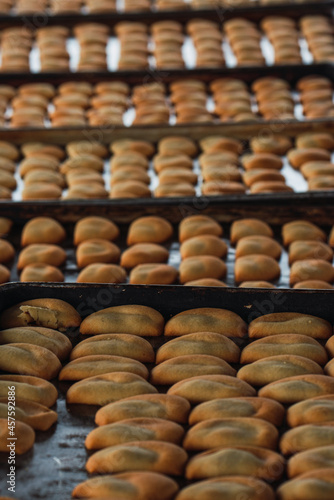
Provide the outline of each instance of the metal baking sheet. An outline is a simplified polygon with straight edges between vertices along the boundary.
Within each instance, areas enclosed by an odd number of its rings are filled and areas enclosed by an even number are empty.
[[[66,240],[59,245],[66,251],[67,256],[65,264],[60,268],[67,283],[75,283],[79,274],[80,270],[77,266],[76,259],[76,248],[73,244],[73,224],[68,224],[64,224],[67,236]],[[279,288],[290,288],[289,282],[290,270],[287,250],[283,245],[281,235],[281,228],[282,224],[276,225],[273,224],[274,238],[282,245],[282,255],[278,262],[281,270],[281,275],[278,281],[273,283]],[[235,255],[235,247],[232,246],[229,239],[230,229],[230,224],[221,223],[224,230],[222,238],[227,245],[228,249],[227,257],[223,259],[226,263],[227,267],[227,274],[223,281],[230,287],[237,287],[234,277]],[[20,281],[20,275],[17,269],[17,262],[19,253],[22,250],[20,242],[23,223],[15,223],[9,235],[6,239],[12,243],[16,251],[15,259],[7,265],[11,271],[11,276],[10,281],[15,282]],[[180,248],[180,244],[178,240],[178,225],[175,223],[173,237],[162,245],[168,250],[169,254],[168,264],[179,270],[180,262],[181,264]],[[122,254],[127,249],[126,238],[128,232],[129,224],[119,224],[121,233],[119,238],[114,242],[120,249]],[[328,236],[333,225],[327,226],[322,224],[322,228]],[[306,219],[313,223],[315,221],[311,215]],[[249,213],[245,212],[244,217],[250,217]],[[296,220],[297,217],[291,216],[290,220]],[[129,272],[126,280],[129,280]],[[169,219],[168,214],[165,218]]]
[[[302,290],[295,291],[283,290],[267,291],[263,290],[166,287],[152,286],[148,287],[119,285],[113,286],[85,285],[49,285],[31,284],[23,285],[11,284],[0,287],[0,308],[3,310],[20,301],[36,298],[59,298],[72,304],[84,317],[98,310],[111,306],[127,304],[141,304],[157,309],[167,320],[172,316],[184,310],[199,307],[212,307],[225,308],[238,314],[248,323],[257,317],[270,312],[287,312],[291,311],[310,314],[321,317],[334,323],[334,293],[329,290],[318,292]],[[94,412],[98,408],[72,405],[67,406],[65,400],[67,385],[57,383],[59,395],[56,407],[58,414],[58,424],[46,433],[38,432],[34,449],[17,460],[16,481],[16,497],[21,500],[42,499],[47,498],[51,500],[69,499],[74,486],[88,478],[84,468],[88,455],[84,447],[84,441],[87,435],[94,427]],[[5,475],[8,467],[6,454],[0,454],[0,475],[1,494],[6,492]],[[74,344],[81,340],[74,331],[71,338]],[[165,340],[160,338],[160,344]],[[181,478],[180,483],[185,484]]]
[[[111,72],[117,72],[118,68],[120,49],[120,44],[118,38],[113,34],[109,38],[106,47],[107,70]],[[71,35],[67,40],[66,48],[69,56],[69,67],[68,72],[72,73],[78,70],[80,47],[78,40]],[[182,49],[182,54],[186,69],[192,69],[196,67],[196,51],[191,37],[185,34]],[[260,43],[266,66],[272,66],[275,64],[274,59],[274,47],[262,31],[262,37]],[[224,56],[226,68],[233,68],[239,66],[228,39],[225,35],[222,45],[222,51]],[[31,73],[37,74],[41,72],[40,56],[40,52],[36,41],[34,41],[30,53],[30,69]],[[308,44],[301,32],[299,42],[300,48],[300,52],[302,59],[301,64],[311,64],[314,62],[313,57],[308,48]],[[148,70],[157,70],[154,57],[148,57]],[[1,49],[0,51],[0,71],[7,72],[3,67],[1,70]],[[149,39],[148,47],[152,48],[152,39]],[[166,14],[164,19],[173,19],[173,17]],[[166,67],[160,70],[168,71],[173,68]],[[32,30],[33,38],[38,27]],[[224,25],[220,22],[220,28]],[[63,70],[62,73],[67,73]]]
[[[223,122],[216,116],[212,114],[212,122],[201,124],[188,124],[184,125],[176,124],[176,119],[173,108],[170,106],[170,117],[169,124],[163,125],[132,125],[135,114],[135,110],[129,102],[128,110],[123,114],[123,125],[105,125],[97,127],[93,127],[88,124],[80,127],[58,127],[50,128],[50,121],[46,117],[45,128],[29,128],[11,129],[9,120],[12,112],[9,106],[6,111],[6,126],[0,129],[1,137],[5,140],[11,140],[15,142],[23,142],[34,140],[56,141],[61,144],[75,138],[81,139],[83,132],[86,136],[105,142],[111,142],[114,138],[124,136],[127,130],[137,130],[137,136],[148,137],[153,141],[172,130],[181,134],[188,134],[192,137],[199,138],[205,134],[216,133],[230,134],[240,137],[240,130],[244,138],[249,137],[247,130],[253,135],[260,132],[263,128],[268,126],[271,132],[290,134],[294,135],[293,131],[298,129],[300,124],[307,128],[324,126],[333,127],[334,118],[311,120],[306,120],[302,113],[302,107],[299,102],[298,93],[294,88],[297,81],[304,76],[311,75],[324,76],[334,81],[334,65],[326,64],[313,64],[309,66],[294,66],[256,67],[209,69],[202,71],[198,69],[186,70],[129,72],[113,73],[75,73],[69,77],[65,74],[33,74],[29,76],[21,74],[2,74],[2,83],[16,87],[28,82],[33,83],[44,82],[58,85],[67,81],[86,81],[93,84],[105,81],[123,80],[132,86],[157,81],[168,84],[179,79],[188,78],[199,79],[207,83],[222,77],[228,77],[241,79],[250,84],[257,79],[266,76],[284,77],[292,86],[292,95],[295,101],[295,119],[284,119],[268,120],[258,117],[258,121],[237,123],[232,121]],[[207,104],[207,109],[211,114],[213,110],[212,96],[208,93]],[[256,97],[252,96],[254,110],[256,114]],[[51,102],[48,110],[53,109]]]
[[[0,14],[0,27],[11,25],[17,25],[23,22],[32,27],[38,27],[48,25],[62,24],[70,26],[78,22],[87,21],[108,23],[111,27],[121,21],[138,20],[149,24],[166,18],[166,16],[182,22],[192,18],[198,17],[215,21],[219,21],[237,16],[242,16],[251,19],[257,20],[265,15],[284,15],[297,18],[301,15],[307,14],[320,13],[331,15],[334,4],[333,0],[307,1],[303,3],[295,1],[288,2],[284,1],[266,5],[260,1],[252,0],[246,0],[235,7],[229,6],[214,8],[187,8],[183,10],[167,11],[160,10],[124,12],[123,4],[123,0],[117,0],[117,12],[96,14],[89,13],[84,6],[78,13],[58,14],[52,14],[49,9],[43,13],[37,14],[29,14],[20,15],[13,9],[7,14]],[[191,0],[187,2],[191,7]]]

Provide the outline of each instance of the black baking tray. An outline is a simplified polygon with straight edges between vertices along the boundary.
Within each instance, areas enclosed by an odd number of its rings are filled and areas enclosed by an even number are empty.
[[[244,139],[260,134],[277,133],[294,136],[307,131],[334,131],[334,118],[321,118],[314,120],[261,120],[257,122],[218,122],[214,123],[169,125],[137,125],[128,127],[123,125],[119,125],[92,127],[88,125],[80,127],[34,128],[0,128],[0,139],[19,144],[32,141],[56,143],[62,145],[75,140],[90,140],[109,143],[117,139],[131,137],[135,139],[148,139],[154,142],[169,134],[186,136],[196,139],[201,139],[204,135],[219,134]],[[334,65],[328,64],[313,64],[304,66],[283,65],[279,67],[256,67],[209,69],[202,70],[198,68],[191,70],[151,71],[138,72],[134,71],[107,73],[74,73],[70,75],[53,73],[49,74],[3,74],[1,78],[3,83],[16,86],[26,83],[45,82],[56,85],[69,81],[86,81],[93,83],[104,81],[123,80],[133,85],[157,81],[168,84],[182,78],[196,78],[208,83],[218,78],[225,77],[239,78],[250,84],[258,78],[267,76],[284,77],[293,87],[300,78],[310,75],[325,76],[334,82]]]
[[[77,265],[76,258],[76,248],[73,242],[74,228],[74,224],[59,218],[57,220],[63,222],[66,233],[66,239],[59,245],[66,251],[66,261],[60,268],[64,276],[64,281],[68,283],[76,283],[80,270]],[[290,288],[290,271],[288,251],[283,245],[281,233],[282,227],[282,219],[280,219],[280,224],[270,224],[274,232],[274,238],[282,247],[282,255],[278,261],[281,271],[279,279],[274,282],[277,287],[282,288]],[[20,273],[17,268],[17,263],[19,255],[22,249],[21,244],[21,237],[23,226],[26,220],[22,219],[15,223],[6,239],[13,245],[15,251],[15,255],[11,262],[5,264],[11,271],[10,281],[15,282],[20,280]],[[230,224],[220,221],[223,228],[223,233],[222,238],[228,248],[228,252],[224,260],[226,264],[227,270],[226,276],[223,280],[226,285],[230,287],[237,287],[238,285],[235,281],[235,250],[230,241]],[[180,244],[178,238],[178,225],[174,223],[174,229],[172,237],[167,241],[162,244],[169,253],[168,264],[179,269],[182,260],[180,253]],[[129,247],[126,240],[129,228],[129,223],[119,223],[120,235],[114,243],[118,246],[122,253]],[[328,225],[324,224],[324,217],[319,217],[318,223],[328,236],[333,226],[334,218],[329,219]],[[305,218],[306,213],[308,222],[315,222],[314,214],[310,211],[305,212],[297,215],[291,214],[289,220],[295,220],[299,218]],[[249,211],[244,211],[239,214],[243,217],[250,217]],[[167,209],[163,216],[170,220]],[[110,217],[115,223],[116,217]],[[233,221],[238,218],[235,213]],[[232,215],[229,210],[229,216],[232,220]],[[127,277],[125,283],[129,282]]]
[[[254,5],[242,5],[238,7],[223,6],[212,9],[195,9],[155,11],[119,12],[96,14],[53,14],[45,12],[43,13],[21,15],[9,14],[0,14],[0,28],[24,24],[27,28],[36,29],[46,26],[59,24],[70,26],[83,22],[100,22],[112,26],[122,21],[138,21],[149,24],[168,18],[184,23],[191,19],[196,18],[206,19],[219,22],[238,16],[248,18],[256,21],[267,15],[283,15],[298,18],[303,15],[320,14],[325,14],[332,15],[332,11],[334,4],[334,0],[300,3],[282,1],[281,3],[273,5],[261,5],[257,3]]]
[[[274,312],[296,312],[312,314],[334,322],[334,292],[330,290],[318,291],[262,290],[177,287],[167,286],[77,285],[13,284],[0,286],[0,311],[24,300],[44,297],[62,299],[73,305],[83,317],[106,307],[127,304],[140,304],[155,308],[161,312],[166,320],[183,310],[200,307],[209,307],[226,308],[238,314],[248,323],[261,315]],[[35,447],[28,453],[16,459],[16,497],[21,500],[42,499],[47,498],[51,500],[69,499],[74,486],[88,478],[84,468],[88,455],[84,447],[85,436],[94,428],[94,413],[97,408],[71,405],[67,406],[65,401],[66,385],[55,383],[59,390],[59,397],[57,401],[58,424],[45,433],[38,432]],[[6,492],[5,476],[8,467],[6,454],[0,454],[1,494]],[[74,344],[81,338],[73,330],[70,334]],[[185,484],[181,479],[180,484]]]

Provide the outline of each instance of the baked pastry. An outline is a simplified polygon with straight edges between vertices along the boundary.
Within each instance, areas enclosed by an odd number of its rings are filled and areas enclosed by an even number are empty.
[[[97,425],[104,426],[111,423],[123,421],[130,418],[159,418],[170,421],[180,423],[187,423],[190,410],[190,405],[187,400],[179,396],[163,394],[144,394],[125,398],[107,405],[98,410],[95,417],[95,421]]]
[[[0,156],[6,158],[10,160],[15,161],[19,158],[20,154],[18,149],[14,144],[4,141],[0,141]]]
[[[307,148],[303,149],[295,148],[297,149],[292,149],[288,152],[287,157],[290,163],[295,169],[299,169],[304,163],[311,161],[331,161],[331,155],[329,151],[319,148]]]
[[[197,152],[197,147],[194,141],[186,137],[171,136],[167,136],[159,141],[158,146],[158,150],[159,154],[172,156],[179,154],[184,154],[194,158]]]
[[[240,349],[232,340],[225,336],[217,333],[209,332],[199,332],[196,333],[185,335],[169,341],[161,346],[157,351],[156,356],[156,363],[157,365],[167,360],[186,355],[200,355],[202,354],[214,356],[229,362],[236,363],[239,361]],[[1,332],[0,334],[0,343],[1,341]]]
[[[306,280],[298,283],[293,286],[294,289],[333,289],[333,286],[326,282],[321,280]]]
[[[244,281],[246,282],[242,282],[239,286],[239,288],[276,288],[276,286],[266,281]]]
[[[89,141],[81,141],[71,142],[67,144],[66,149],[69,156],[73,158],[77,156],[86,155],[88,154],[96,156],[100,158],[104,158],[108,155],[108,151],[106,147],[102,144],[100,142],[87,140]],[[77,81],[76,84],[77,86]]]
[[[133,222],[131,224],[128,231],[127,242],[128,245],[132,245],[138,243],[162,243],[170,239],[173,233],[173,227],[167,220],[160,217],[152,216],[145,216],[137,219]]]
[[[154,367],[151,372],[150,379],[151,383],[155,385],[172,385],[182,380],[197,376],[215,374],[228,375],[235,376],[236,372],[227,362],[215,356],[202,354],[177,356],[171,359],[165,361]]]
[[[25,375],[36,376],[48,380],[55,378],[58,374],[61,368],[61,365],[59,359],[52,352],[45,348],[40,346],[27,343],[13,343],[0,346],[0,369],[5,372],[22,374]]]
[[[129,278],[129,284],[154,284],[167,285],[175,283],[178,277],[178,271],[173,266],[166,264],[154,263],[150,264],[140,264],[133,268],[130,273]]]
[[[312,240],[308,241],[295,241],[289,245],[289,263],[290,265],[297,261],[301,260],[310,259],[319,259],[327,261],[332,263],[333,257],[333,252],[329,245],[321,241],[316,241]]]
[[[72,350],[70,358],[72,360],[93,355],[113,355],[127,357],[145,363],[149,362],[152,363],[155,359],[155,355],[151,344],[146,340],[140,337],[133,335],[113,333],[115,334],[101,334],[90,337],[77,344]]]
[[[293,285],[301,281],[312,280],[317,280],[324,281],[330,283],[334,283],[334,268],[331,263],[324,260],[318,259],[304,259],[306,260],[297,261],[292,264],[290,271],[290,284]]]
[[[298,355],[278,355],[256,361],[241,368],[237,373],[237,377],[247,382],[253,386],[263,386],[282,379],[288,377],[307,374],[313,374],[311,373],[322,375],[323,371],[319,364],[318,364],[313,361]]]
[[[238,446],[215,449],[201,453],[192,458],[187,465],[186,470],[186,477],[190,480],[197,480],[209,478],[234,475],[239,476],[249,476],[270,481],[277,481],[282,475],[285,468],[285,461],[282,456],[268,449],[250,446],[243,446]]]
[[[89,216],[91,217],[86,217],[77,222],[74,229],[74,243],[76,246],[85,241],[88,240],[97,238],[112,241],[116,240],[118,237],[120,232],[118,227],[110,220],[103,217]]]
[[[333,464],[334,454],[334,445],[328,445],[326,446],[321,446],[308,450],[298,453],[290,458],[287,464],[287,469],[288,477],[292,478],[313,470],[318,469],[330,468]]]
[[[122,267],[129,268],[133,268],[141,264],[156,263],[163,263],[167,262],[169,255],[168,250],[160,245],[153,243],[138,243],[125,250],[122,254],[120,263]]]
[[[90,356],[84,356],[72,361],[62,368],[59,374],[59,380],[66,380],[77,381],[107,373],[120,372],[127,372],[135,374],[147,380],[149,374],[147,368],[140,362],[129,358],[112,355],[92,355]]]
[[[232,244],[236,244],[239,240],[247,236],[262,236],[273,237],[273,232],[268,224],[258,219],[242,219],[236,221],[232,223],[230,231],[230,239]]]
[[[32,219],[27,222],[23,228],[21,236],[21,244],[23,247],[32,244],[39,243],[58,244],[64,240],[66,236],[65,230],[60,223],[55,220],[48,217],[37,217]]]
[[[118,263],[120,256],[120,249],[116,245],[109,241],[103,239],[99,239],[95,239],[85,240],[84,242],[80,243],[77,249],[76,254],[76,258],[78,267],[82,268],[94,263]]]
[[[253,254],[240,257],[236,260],[234,269],[235,277],[235,281],[239,283],[245,281],[255,281],[259,280],[272,281],[279,279],[281,271],[279,265],[275,259],[266,255],[259,255]]]
[[[80,272],[77,278],[77,283],[122,283],[126,282],[126,273],[124,269],[120,266],[113,264],[94,263],[88,265]]]
[[[38,403],[47,407],[50,407],[54,405],[57,399],[58,393],[54,385],[47,381],[38,377],[21,375],[0,375],[0,397],[6,397],[8,401],[8,386],[15,386],[15,392],[16,398],[20,399],[21,398]]]
[[[173,476],[181,476],[188,458],[187,453],[180,447],[174,444],[163,441],[155,441],[135,441],[105,448],[92,454],[86,463],[86,470],[90,473],[116,473],[132,471],[146,471],[157,472]]]
[[[271,356],[289,354],[302,356],[312,360],[321,365],[324,365],[328,359],[326,351],[318,341],[308,336],[304,335],[288,333],[289,334],[279,334],[259,339],[244,347],[242,351],[240,360],[242,364],[252,363],[252,362]]]
[[[189,257],[182,261],[179,267],[180,277],[180,282],[183,283],[199,279],[208,278],[220,279],[225,277],[227,271],[226,264],[220,259],[212,255],[200,255],[198,256]]]
[[[34,299],[19,303],[4,311],[0,316],[0,327],[4,329],[23,326],[38,326],[55,329],[63,332],[70,328],[75,328],[79,326],[81,322],[81,318],[77,311],[68,303],[59,299],[49,299],[44,298],[40,299]]]
[[[12,244],[6,240],[0,239],[0,263],[5,263],[10,261],[14,258],[15,254],[15,250]]]
[[[9,219],[4,217],[0,217],[0,237],[2,237],[6,235],[10,232],[11,229],[13,224],[12,220]]]
[[[250,145],[252,150],[256,153],[269,153],[279,155],[281,156],[286,154],[287,152],[292,146],[291,140],[288,137],[280,135],[271,134],[269,135],[265,135],[254,137],[250,140]]]
[[[191,238],[202,235],[211,235],[219,237],[223,235],[223,230],[221,226],[212,218],[208,216],[202,215],[193,215],[185,218],[180,222],[179,227],[179,241],[182,243]]]
[[[292,455],[303,451],[334,444],[334,422],[324,422],[322,423],[302,425],[289,430],[282,435],[280,442],[280,450],[285,455]]]
[[[18,420],[15,423],[15,454],[21,455],[29,451],[33,447],[35,440],[35,433],[31,426]],[[11,444],[13,441],[8,440],[8,418],[0,418],[0,451],[8,454],[11,449]]]
[[[321,318],[306,314],[287,312],[282,313],[273,313],[262,316],[252,321],[249,325],[249,338],[261,338],[273,335],[284,334],[300,334],[309,336],[314,338],[327,339],[332,335],[332,327],[329,322]]]
[[[35,182],[37,183],[25,185],[22,191],[22,200],[53,200],[60,199],[62,193],[62,189],[58,185],[45,183],[46,182]]]
[[[303,148],[322,148],[331,151],[334,149],[334,140],[332,134],[328,133],[312,132],[314,133],[307,133],[301,134],[296,137],[296,146],[298,149]]]
[[[76,486],[72,493],[72,497],[77,498],[81,498],[116,497],[120,495],[125,500],[130,500],[131,498],[136,498],[144,500],[172,500],[178,491],[178,486],[176,482],[167,476],[158,473],[150,472],[131,472],[112,475],[105,475],[92,478]]]
[[[130,151],[134,151],[139,153],[149,158],[154,154],[155,148],[151,143],[147,141],[137,140],[124,139],[120,139],[113,142],[110,147],[112,153],[117,154],[124,152]],[[98,85],[106,84],[106,82],[102,82],[104,83]]]
[[[226,375],[204,375],[186,379],[175,384],[169,389],[167,394],[180,396],[188,400],[192,404],[197,404],[215,399],[234,397],[255,396],[256,392],[249,384],[234,377]]]
[[[66,359],[72,350],[72,346],[71,342],[67,336],[53,329],[38,327],[19,327],[15,328],[0,331],[0,345],[26,343],[33,345],[44,347],[56,355],[61,360]]]
[[[130,305],[116,306],[105,309],[92,314],[83,320],[80,331],[84,335],[91,335],[111,333],[125,333],[142,336],[158,336],[162,334],[164,325],[164,320],[161,314],[157,311],[146,306],[136,305]]]
[[[60,247],[56,245],[48,244],[31,244],[24,248],[20,253],[18,258],[17,267],[20,270],[29,265],[36,263],[41,263],[50,265],[55,267],[59,267],[63,265],[66,260],[66,254],[65,250]]]
[[[205,420],[196,424],[189,429],[183,442],[184,448],[189,451],[213,449],[219,447],[230,447],[237,446],[241,443],[245,446],[255,446],[272,449],[276,449],[279,435],[277,429],[270,423],[264,420],[248,417],[236,417],[231,419],[225,418]]]
[[[325,468],[313,470],[302,474],[294,479],[293,479],[282,484],[278,489],[279,498],[282,500],[311,500],[314,498],[320,498],[325,495],[327,498],[331,498],[334,493],[333,468]]]
[[[28,264],[23,270],[20,276],[20,282],[63,282],[65,278],[62,272],[57,268],[53,266],[46,264],[42,263]]]
[[[184,283],[184,286],[188,286],[195,287],[193,286],[208,287],[227,287],[227,285],[223,282],[219,280],[212,278],[204,278],[200,279],[194,280]]]
[[[229,398],[217,399],[200,404],[194,408],[189,416],[189,423],[191,426],[202,421],[213,419],[222,418],[247,417],[258,418],[269,422],[276,426],[280,426],[282,424],[285,412],[284,407],[279,403],[273,400],[259,397],[243,397]]]
[[[332,378],[325,375],[311,375],[307,374],[305,375],[301,375],[290,377],[273,382],[263,387],[259,392],[259,396],[271,398],[283,403],[293,403],[314,397],[334,393],[334,382]]]
[[[150,394],[158,392],[155,388],[141,377],[132,373],[122,372],[113,372],[87,378],[72,385],[67,392],[66,400],[70,404],[83,404],[104,406],[111,402],[135,395],[142,394]]]
[[[204,152],[223,151],[229,151],[233,152],[238,155],[242,152],[243,146],[241,141],[229,137],[217,136],[208,136],[200,140],[200,146]]]
[[[86,449],[93,450],[103,449],[111,446],[115,446],[129,442],[138,441],[164,441],[176,444],[180,444],[184,435],[184,431],[183,427],[176,423],[162,418],[139,417],[122,420],[118,422],[100,426],[89,433],[85,441]]]
[[[198,308],[196,309],[186,310],[172,317],[166,324],[164,332],[165,336],[180,336],[191,333],[201,332],[205,332],[209,331],[225,335],[229,337],[243,337],[247,332],[247,324],[235,313],[224,309],[212,308]]]
[[[283,242],[285,246],[289,246],[292,242],[297,241],[309,240],[322,241],[326,241],[326,234],[319,227],[308,221],[299,220],[290,222],[283,225],[282,230],[282,234]]]
[[[288,425],[291,427],[295,427],[306,424],[314,424],[333,421],[334,411],[334,395],[324,395],[296,403],[288,408],[286,417]]]
[[[16,398],[15,403],[15,419],[30,426],[35,430],[46,431],[57,421],[57,413],[42,405],[22,398]],[[8,397],[0,397],[0,419],[4,418],[8,419],[8,409]]]
[[[247,236],[239,240],[236,246],[236,257],[237,259],[241,257],[255,254],[260,255],[265,255],[274,259],[279,260],[282,252],[282,249],[278,242],[271,238],[264,236]]]
[[[243,166],[246,171],[251,170],[263,169],[276,170],[281,170],[283,166],[283,162],[280,156],[269,153],[258,153],[254,154],[247,154],[242,157],[241,160]]]
[[[278,182],[282,184],[282,186],[285,185],[285,178],[282,174],[275,170],[267,168],[259,168],[244,172],[242,176],[242,180],[247,187],[254,190],[253,185],[257,188],[265,183],[273,186],[272,182],[278,183]],[[275,183],[276,187],[279,185]]]

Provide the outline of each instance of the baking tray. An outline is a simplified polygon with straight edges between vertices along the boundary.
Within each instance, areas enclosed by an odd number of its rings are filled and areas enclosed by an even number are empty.
[[[38,46],[36,42],[36,37],[39,28],[48,27],[49,23],[41,15],[41,20],[37,14],[32,22],[27,19],[23,21],[24,28],[32,32],[32,46],[29,59],[30,72],[38,75],[41,71],[41,66]],[[182,54],[185,66],[188,70],[196,67],[196,51],[192,39],[186,32],[186,25],[188,21],[198,16],[191,15],[190,18],[180,19],[177,13],[167,13],[161,18],[177,21],[184,24],[184,40],[182,46]],[[119,73],[118,67],[120,48],[120,43],[111,26],[111,30],[106,47],[106,58],[108,71]],[[80,48],[79,42],[72,32],[67,39],[65,52],[69,57],[69,66],[68,70],[62,70],[62,74],[78,72],[78,68]],[[259,42],[266,66],[275,66],[274,52],[274,48],[267,36],[259,26],[258,27],[261,38]],[[221,45],[226,67],[240,67],[231,47],[228,37],[224,35],[222,46]],[[300,52],[302,59],[301,64],[312,64],[314,61],[313,56],[309,50],[307,42],[302,32],[299,30],[299,38]],[[90,16],[83,16],[79,19],[72,18],[73,23],[60,22],[70,28],[74,27],[77,23],[99,22],[109,26],[108,16],[97,19],[90,19]],[[224,9],[217,9],[215,12],[219,29],[222,31],[224,24],[227,20]],[[155,60],[152,56],[147,58],[148,67],[152,70],[156,69]],[[145,24],[149,24],[155,21],[154,17],[149,17],[138,18]],[[151,50],[153,38],[148,36],[148,42],[147,47]],[[299,17],[307,16],[307,11],[299,10]],[[333,13],[329,11],[328,16],[333,20]],[[322,14],[322,9],[316,11],[317,15]],[[112,16],[113,23],[117,20],[117,16]],[[262,11],[262,19],[268,16]],[[8,27],[10,24],[3,23],[3,28]],[[285,17],[289,17],[288,13],[283,11]],[[6,69],[1,69],[1,72],[6,73]],[[133,19],[138,22],[137,15]],[[203,19],[199,12],[198,18]],[[8,73],[13,73],[11,68]],[[243,18],[248,19],[246,14]],[[0,28],[2,27],[0,17]],[[240,12],[236,15],[241,16]],[[260,16],[258,20],[262,20]]]
[[[334,323],[334,293],[328,289],[320,292],[303,290],[294,291],[284,290],[267,291],[263,290],[232,289],[142,286],[54,285],[32,284],[21,285],[9,284],[0,287],[0,305],[1,311],[20,301],[36,298],[59,298],[72,304],[84,317],[98,310],[111,306],[127,304],[140,304],[155,308],[160,311],[167,320],[172,316],[184,310],[199,307],[211,307],[226,308],[240,315],[245,321],[249,322],[257,317],[270,312],[286,312],[291,311],[310,314],[321,317]],[[38,433],[34,449],[22,457],[17,457],[16,484],[16,497],[25,500],[35,498],[55,500],[70,498],[74,486],[88,478],[84,466],[88,456],[84,447],[84,439],[94,427],[94,415],[96,408],[70,405],[66,406],[65,395],[68,384],[57,384],[59,393],[56,409],[58,413],[58,424],[46,433]],[[6,454],[0,454],[1,492],[6,492],[5,475],[8,466]],[[72,340],[75,344],[80,338],[72,331]]]
[[[257,20],[266,15],[283,15],[297,18],[301,15],[316,14],[326,14],[331,15],[334,4],[333,0],[325,0],[302,3],[292,2],[283,2],[273,5],[262,5],[256,2],[250,2],[238,7],[220,7],[213,9],[197,9],[191,8],[183,10],[169,11],[156,11],[118,12],[98,14],[81,13],[75,14],[53,14],[49,12],[45,12],[40,14],[33,14],[17,15],[13,13],[0,15],[0,28],[11,26],[20,25],[24,23],[29,27],[36,28],[48,25],[54,25],[59,24],[70,26],[83,21],[100,22],[113,26],[121,21],[138,21],[150,24],[160,20],[164,20],[168,17],[181,22],[185,22],[190,19],[198,17],[218,22],[238,16],[250,19]]]
[[[333,129],[334,118],[320,118],[316,120],[305,120],[295,92],[291,92],[296,101],[295,112],[296,118],[288,120],[284,119],[268,120],[260,119],[256,122],[222,122],[217,118],[212,123],[175,125],[175,115],[171,113],[170,124],[164,125],[131,125],[134,115],[134,108],[130,107],[123,117],[124,125],[110,125],[95,127],[90,126],[49,128],[50,124],[46,121],[45,128],[0,128],[0,137],[4,140],[20,143],[31,141],[55,142],[61,144],[74,140],[90,139],[108,143],[117,138],[127,137],[130,129],[133,137],[149,139],[154,142],[169,133],[184,135],[197,139],[209,134],[216,133],[246,139],[260,133],[268,132],[295,135],[304,131],[313,129],[329,131]],[[284,77],[293,87],[298,80],[304,76],[311,75],[324,76],[334,81],[334,65],[328,64],[316,64],[308,66],[299,66],[283,65],[279,67],[257,67],[210,69],[203,71],[199,69],[190,70],[154,71],[111,73],[86,73],[69,75],[51,74],[30,75],[22,74],[2,75],[2,82],[16,87],[25,83],[44,82],[58,85],[67,81],[86,81],[94,84],[101,81],[123,80],[133,86],[156,81],[168,84],[179,79],[190,78],[200,79],[204,82],[209,83],[217,78],[228,77],[241,79],[250,84],[258,78],[267,76]],[[212,101],[208,94],[207,110],[212,110]]]
[[[65,282],[72,283],[76,282],[80,269],[78,269],[76,262],[76,248],[73,244],[74,224],[64,222],[67,238],[60,246],[66,251],[67,258],[65,264],[60,268],[64,276]],[[290,288],[289,281],[290,269],[287,249],[283,245],[281,235],[282,220],[277,224],[272,224],[275,240],[281,244],[282,248],[282,256],[278,262],[281,270],[281,275],[279,280],[274,284],[280,288]],[[10,281],[14,282],[19,281],[19,273],[17,269],[17,262],[19,253],[22,249],[20,244],[22,228],[26,221],[22,220],[16,222],[9,235],[6,239],[12,243],[16,251],[15,257],[12,262],[7,264],[11,272]],[[227,274],[223,281],[230,287],[234,287],[238,286],[234,278],[235,254],[235,248],[231,245],[229,237],[230,231],[230,224],[221,221],[224,231],[222,238],[228,246],[228,254],[224,260],[227,266]],[[162,245],[168,250],[169,254],[168,264],[178,269],[181,263],[180,248],[180,244],[178,240],[178,225],[174,223],[174,229],[173,236],[166,242]],[[128,247],[126,240],[129,224],[119,224],[121,233],[119,238],[114,242],[120,249],[122,254]],[[296,220],[298,217],[307,218],[308,221],[316,223],[311,210],[304,214],[296,216],[292,213],[289,220]],[[323,219],[319,224],[328,236],[334,221],[333,217],[330,223],[326,225]],[[242,217],[251,217],[250,213],[244,209]],[[235,220],[238,218],[229,211],[229,216]],[[165,217],[170,220],[169,215],[166,210]],[[110,218],[116,223],[115,216]],[[213,217],[217,220],[219,217]],[[60,218],[56,219],[60,222]]]

